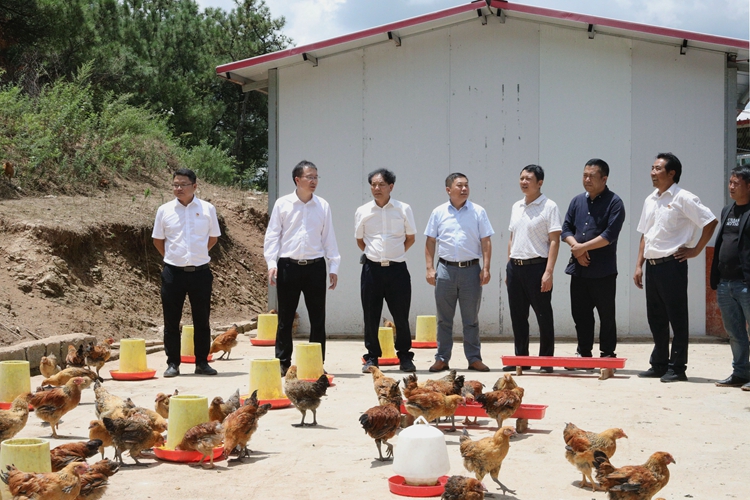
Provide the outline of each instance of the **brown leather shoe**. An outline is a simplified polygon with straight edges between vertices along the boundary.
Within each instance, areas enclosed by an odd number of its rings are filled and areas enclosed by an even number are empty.
[[[429,369],[430,372],[438,372],[445,371],[450,369],[449,364],[441,360],[436,360],[435,362]]]
[[[477,360],[469,365],[467,369],[477,371],[484,372],[489,372],[490,368],[484,364],[481,360]]]

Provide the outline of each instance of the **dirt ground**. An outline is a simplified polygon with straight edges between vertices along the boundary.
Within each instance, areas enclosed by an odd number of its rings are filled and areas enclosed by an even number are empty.
[[[690,347],[689,383],[664,384],[655,379],[638,379],[635,373],[647,367],[649,343],[618,345],[618,353],[629,361],[612,379],[601,381],[593,373],[556,371],[553,375],[528,372],[516,380],[525,390],[524,403],[548,405],[544,420],[530,421],[530,432],[514,437],[499,479],[517,493],[503,497],[488,476],[484,482],[495,498],[525,500],[606,499],[605,493],[577,488],[581,475],[565,460],[562,429],[570,421],[587,430],[600,431],[610,427],[622,427],[630,438],[619,440],[614,465],[641,464],[654,451],[669,451],[678,463],[670,465],[671,481],[658,495],[668,500],[686,499],[711,500],[747,497],[747,464],[750,457],[750,392],[714,386],[713,381],[731,373],[729,346],[721,344],[695,344]],[[202,470],[186,465],[143,459],[147,467],[127,467],[112,478],[104,498],[164,499],[185,500],[212,498],[293,499],[369,499],[401,498],[389,492],[387,479],[394,474],[391,463],[378,462],[375,442],[364,433],[357,419],[363,411],[377,403],[369,375],[360,374],[362,342],[337,340],[328,342],[326,370],[336,377],[318,412],[318,427],[295,428],[290,425],[300,421],[300,413],[293,408],[274,410],[260,420],[259,429],[248,446],[254,451],[243,463],[218,461],[214,470]],[[243,334],[231,360],[212,363],[220,371],[217,377],[194,376],[190,365],[182,364],[182,376],[172,379],[160,378],[166,361],[163,351],[148,356],[148,366],[158,369],[157,378],[139,382],[109,381],[108,370],[118,368],[118,362],[111,362],[102,370],[110,393],[132,397],[137,404],[152,408],[155,394],[179,389],[181,394],[226,397],[238,387],[243,394],[248,390],[250,360],[273,357],[272,347],[254,347]],[[465,371],[466,362],[457,346],[451,364],[461,374],[490,386],[502,375],[500,356],[512,353],[512,343],[484,343],[483,358],[492,369],[489,374]],[[67,439],[53,440],[53,446],[74,439],[87,439],[87,425],[94,416],[92,390],[86,390],[80,406],[64,418],[58,430]],[[463,467],[458,447],[460,432],[445,434],[452,474],[469,475]],[[419,380],[427,379],[434,349],[415,350]],[[32,414],[20,437],[49,437],[50,431]],[[468,428],[473,439],[489,436],[497,426],[492,420],[479,418],[479,426]],[[570,355],[576,348],[571,344],[558,344],[558,355]],[[404,375],[394,367],[383,367],[385,373],[398,379]],[[399,454],[399,436],[392,440]],[[32,386],[36,386],[42,377],[33,377]]]

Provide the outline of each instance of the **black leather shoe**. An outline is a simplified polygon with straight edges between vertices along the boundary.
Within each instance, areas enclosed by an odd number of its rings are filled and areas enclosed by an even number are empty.
[[[377,362],[376,362],[371,359],[367,359],[363,365],[361,371],[365,374],[371,373],[370,371],[370,367],[373,366],[378,367],[378,366]]]
[[[502,368],[503,373],[504,372],[512,372],[516,371],[517,366],[513,365],[507,365]],[[532,368],[529,366],[522,366],[522,370],[529,370]]]
[[[196,364],[195,370],[195,374],[206,375],[217,375],[217,371],[210,366],[207,362],[203,362],[205,363],[200,363]]]
[[[740,387],[748,383],[750,383],[750,379],[746,379],[736,376],[732,374],[731,376],[723,380],[715,382],[716,387]]]
[[[638,374],[638,378],[660,378],[666,374],[666,370],[658,370],[652,367],[647,370]]]
[[[417,370],[412,360],[405,360],[400,363],[400,370],[404,372],[416,372]]]
[[[542,373],[553,373],[553,367],[540,367],[539,372]]]
[[[169,364],[163,375],[166,378],[176,377],[176,376],[180,375],[179,367],[172,364]]]
[[[677,373],[673,370],[669,369],[660,379],[661,382],[666,383],[681,381],[687,381],[688,379],[685,373]]]

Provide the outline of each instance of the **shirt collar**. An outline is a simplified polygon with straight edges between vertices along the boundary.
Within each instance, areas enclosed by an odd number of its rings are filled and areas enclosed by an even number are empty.
[[[594,201],[600,198],[604,195],[609,192],[608,186],[605,185],[605,187],[603,191],[595,198],[591,201]],[[586,198],[589,198],[590,200],[590,196],[588,192],[585,192]]]
[[[458,209],[454,206],[452,204],[449,199],[447,204],[450,211],[450,209],[451,209],[457,212],[459,212],[464,209],[469,207],[471,203],[470,199],[469,201],[468,199],[465,204],[459,209]]]
[[[659,195],[658,190],[656,188],[652,196],[656,199],[658,199],[662,196],[668,193],[669,193],[670,196],[674,197],[681,189],[677,183],[673,183],[670,187],[663,192],[661,196]]]
[[[301,200],[295,190],[292,194],[293,198],[293,203],[299,203],[305,205],[309,203],[312,203],[317,204],[317,197],[313,192],[312,198],[306,203]]]
[[[540,194],[540,196],[530,203],[526,205],[525,198],[521,200],[522,206],[526,207],[540,204],[547,199],[545,194]]]

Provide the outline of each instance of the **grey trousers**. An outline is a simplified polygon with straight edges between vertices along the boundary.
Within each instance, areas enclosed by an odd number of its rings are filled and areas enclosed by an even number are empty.
[[[451,357],[453,342],[453,323],[457,301],[460,308],[463,327],[463,343],[465,356],[470,364],[476,361],[481,361],[481,347],[478,323],[478,315],[481,303],[482,289],[480,282],[481,265],[477,265],[461,268],[438,263],[436,274],[435,296],[437,315],[437,352],[434,358],[448,363]]]

